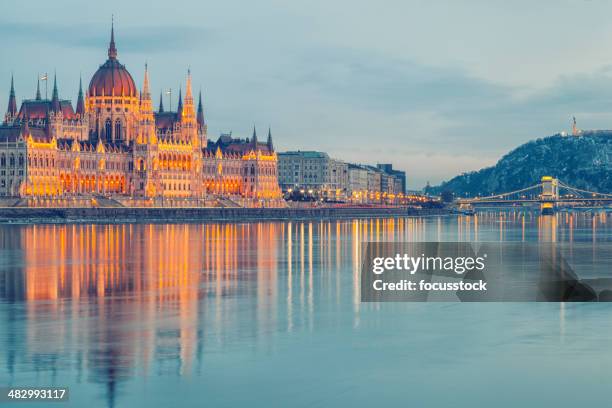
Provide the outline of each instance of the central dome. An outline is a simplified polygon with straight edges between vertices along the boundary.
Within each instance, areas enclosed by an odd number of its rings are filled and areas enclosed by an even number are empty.
[[[114,39],[114,27],[111,30],[111,39],[108,51],[108,60],[102,65],[99,68],[93,76],[89,85],[89,96],[101,96],[138,97],[137,88],[131,75],[127,70],[124,65],[120,64],[117,58],[117,52]]]

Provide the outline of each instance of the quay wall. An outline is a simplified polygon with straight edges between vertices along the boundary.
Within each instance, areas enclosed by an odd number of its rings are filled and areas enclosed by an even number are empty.
[[[236,221],[243,222],[265,220],[300,220],[323,219],[374,218],[387,217],[423,216],[446,215],[448,211],[441,209],[385,208],[138,208],[122,207],[112,208],[108,207],[94,208],[41,208],[19,207],[0,208],[0,223],[150,223],[173,223],[219,221]]]

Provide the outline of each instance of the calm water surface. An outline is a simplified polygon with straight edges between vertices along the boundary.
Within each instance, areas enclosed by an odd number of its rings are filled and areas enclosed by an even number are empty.
[[[560,214],[543,217],[527,212],[482,213],[476,217],[457,217],[291,222],[232,223],[175,225],[0,225],[0,386],[69,386],[70,401],[57,407],[337,407],[426,406],[430,407],[605,406],[612,404],[612,304],[507,303],[503,304],[408,303],[365,304],[359,301],[359,269],[362,241],[428,240],[553,241],[580,244],[612,242],[612,218],[603,213]]]

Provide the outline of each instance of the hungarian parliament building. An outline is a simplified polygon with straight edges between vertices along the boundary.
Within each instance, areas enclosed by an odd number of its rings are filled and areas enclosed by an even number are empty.
[[[112,27],[107,59],[94,74],[85,93],[80,85],[75,109],[70,100],[60,99],[55,78],[51,99],[42,99],[39,85],[34,99],[24,99],[18,109],[12,78],[7,112],[0,128],[0,198],[15,200],[15,205],[67,205],[108,204],[148,206],[171,205],[273,206],[282,202],[277,173],[277,157],[269,130],[266,141],[259,142],[255,129],[250,139],[236,139],[224,134],[215,142],[209,141],[200,92],[197,107],[193,96],[191,74],[187,74],[184,96],[179,92],[177,111],[165,111],[161,99],[158,110],[154,111],[149,85],[149,76],[146,65],[142,87],[138,90],[130,73],[119,61]]]

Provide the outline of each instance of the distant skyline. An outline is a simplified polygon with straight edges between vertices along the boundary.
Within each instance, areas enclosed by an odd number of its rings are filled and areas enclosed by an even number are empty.
[[[376,4],[364,1],[304,2],[185,1],[181,2],[105,1],[89,7],[76,0],[60,0],[53,2],[4,3],[0,23],[0,110],[5,113],[12,71],[18,100],[35,97],[37,74],[57,72],[60,97],[76,102],[80,74],[85,88],[96,69],[105,61],[112,13],[115,17],[118,57],[141,87],[145,61],[148,65],[156,107],[161,89],[173,88],[174,109],[179,87],[184,85],[187,69],[191,68],[195,90],[202,88],[210,138],[216,140],[222,131],[249,137],[254,123],[263,134],[271,124],[277,150],[320,150],[345,161],[365,163],[390,162],[407,173],[408,188],[422,188],[428,180],[434,185],[454,175],[494,164],[504,153],[526,141],[570,129],[572,115],[577,117],[579,129],[612,128],[612,3],[604,1],[472,2],[387,1]]]

